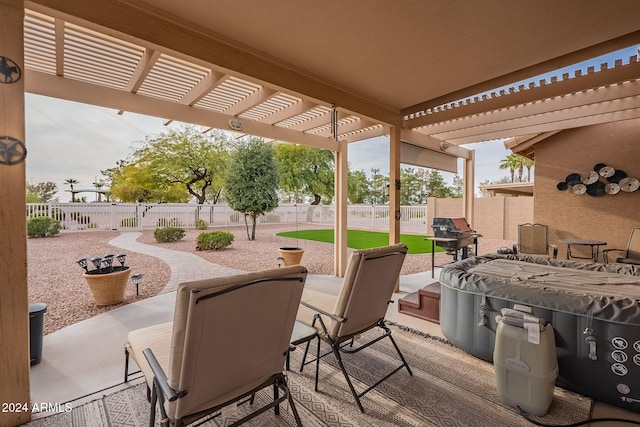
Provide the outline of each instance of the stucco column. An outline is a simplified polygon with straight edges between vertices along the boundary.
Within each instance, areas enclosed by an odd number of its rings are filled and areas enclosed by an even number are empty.
[[[390,157],[389,196],[389,244],[393,245],[400,242],[400,173],[401,139],[401,125],[391,126],[390,139]],[[396,283],[395,292],[399,292],[399,282]]]
[[[475,151],[470,149],[468,158],[464,159],[463,184],[463,194],[464,216],[473,229],[474,226],[474,210],[475,188],[475,181],[474,177],[475,173]]]
[[[338,141],[338,148],[335,152],[335,208],[334,231],[334,273],[336,276],[343,277],[346,271],[347,257],[347,229],[348,169],[348,150],[346,141]]]
[[[2,346],[0,353],[0,402],[25,404],[30,407],[29,351],[28,308],[26,251],[25,188],[26,180],[24,158],[26,154],[24,122],[24,49],[23,30],[24,2],[20,0],[0,0],[0,211],[0,235],[2,239],[0,246],[0,340]],[[1,410],[0,415],[0,426],[17,426],[30,420],[30,413],[11,410]]]

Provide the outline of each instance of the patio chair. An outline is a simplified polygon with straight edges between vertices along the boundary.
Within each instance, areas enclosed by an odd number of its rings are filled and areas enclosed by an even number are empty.
[[[318,351],[315,359],[305,363],[310,342],[307,343],[300,370],[307,364],[315,361],[316,366],[315,381],[315,389],[318,390],[318,368],[320,359],[330,354],[334,355],[361,412],[365,412],[360,398],[395,373],[405,367],[411,376],[412,372],[391,334],[384,320],[407,250],[404,244],[353,252],[350,258],[339,295],[328,295],[309,289],[305,289],[296,320],[317,328],[320,339],[330,345],[332,350],[321,356],[318,343]],[[342,360],[342,354],[352,354],[358,352],[385,338],[389,338],[401,360],[402,364],[388,373],[364,391],[357,393]],[[354,337],[378,326],[381,333],[369,341],[354,347]]]
[[[518,225],[518,243],[513,245],[513,250],[515,254],[538,256],[548,256],[553,258],[557,258],[558,249],[557,245],[549,244],[549,229],[547,225],[535,223],[536,224],[527,223]]]
[[[624,256],[616,258],[614,262],[619,263],[640,265],[640,227],[634,227],[632,230],[626,249],[606,249],[602,251],[603,259],[605,264],[609,262],[609,252],[624,252]]]
[[[163,424],[182,426],[209,415],[216,416],[218,411],[229,404],[252,403],[255,393],[264,388],[274,386],[273,401],[231,424],[238,425],[272,408],[279,415],[279,404],[287,399],[297,425],[301,424],[283,372],[286,357],[299,303],[308,271],[300,265],[271,270],[183,283],[178,286],[173,322],[129,332],[125,355],[131,355],[143,372],[148,385],[147,396],[151,400],[150,425],[155,423],[156,402],[159,407]]]

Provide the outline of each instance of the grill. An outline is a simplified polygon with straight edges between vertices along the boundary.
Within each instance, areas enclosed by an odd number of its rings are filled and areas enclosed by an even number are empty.
[[[467,247],[475,243],[478,236],[464,218],[435,217],[433,221],[432,227],[437,246],[439,246],[457,258],[457,254],[458,250],[462,249],[462,259],[466,258],[468,254]],[[438,238],[445,239],[454,239],[452,240],[437,240]]]

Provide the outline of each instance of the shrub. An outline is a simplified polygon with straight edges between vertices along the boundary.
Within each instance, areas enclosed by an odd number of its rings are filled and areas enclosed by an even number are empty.
[[[209,224],[204,220],[200,219],[198,219],[197,221],[196,219],[195,225],[196,229],[205,229],[207,228]]]
[[[181,227],[182,225],[180,219],[176,218],[170,218],[172,219],[164,218],[158,218],[157,223],[157,227],[159,228],[172,227]]]
[[[60,232],[60,221],[54,219],[50,217],[44,216],[32,218],[27,221],[27,235],[30,237],[44,237],[56,235]]]
[[[137,225],[138,221],[136,217],[133,217],[129,218],[123,218],[120,222],[120,227],[137,227]]]
[[[179,240],[183,238],[185,234],[185,230],[183,228],[175,227],[166,227],[162,228],[157,228],[154,232],[154,237],[157,242],[174,242]]]
[[[231,232],[215,231],[210,232],[203,232],[198,235],[197,239],[197,247],[201,250],[218,250],[230,245],[234,241],[234,236]]]

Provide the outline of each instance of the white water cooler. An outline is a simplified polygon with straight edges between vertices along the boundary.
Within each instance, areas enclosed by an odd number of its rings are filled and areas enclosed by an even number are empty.
[[[540,416],[546,414],[552,401],[558,370],[554,332],[552,326],[541,319],[517,310],[505,308],[501,310],[502,315],[495,318],[498,323],[493,360],[496,376],[498,394],[502,402],[508,406],[517,407],[530,414]]]

